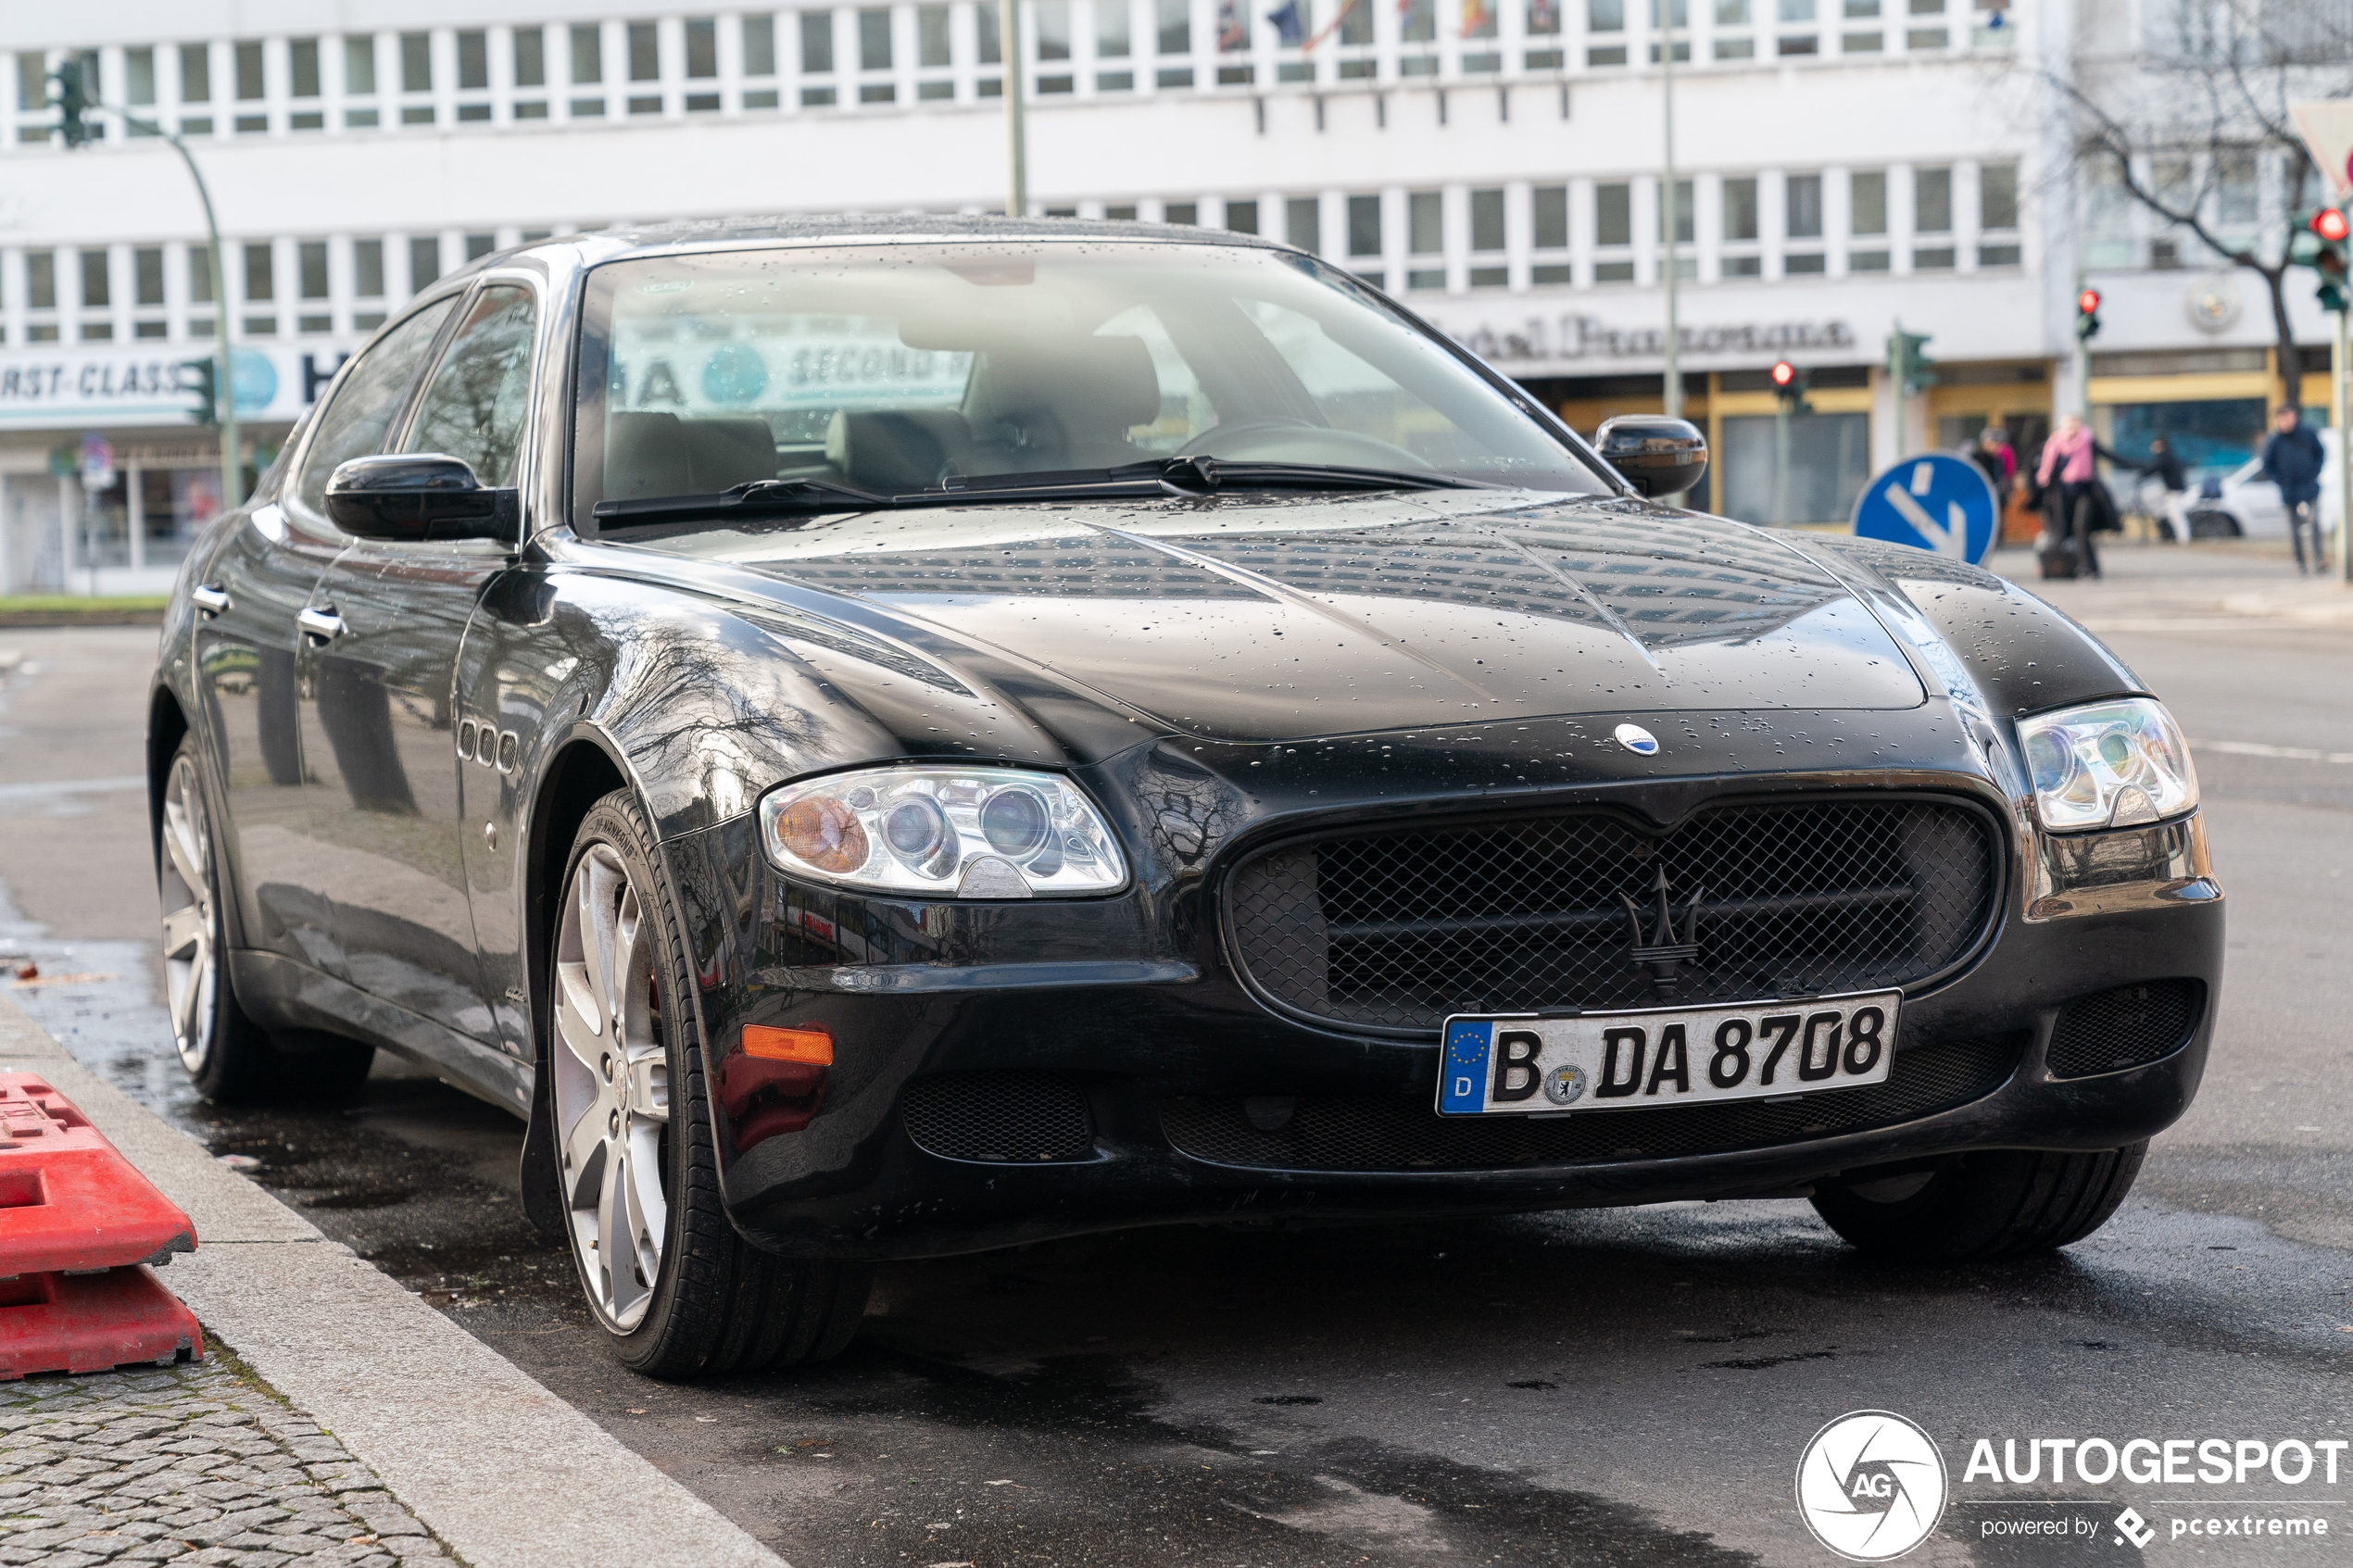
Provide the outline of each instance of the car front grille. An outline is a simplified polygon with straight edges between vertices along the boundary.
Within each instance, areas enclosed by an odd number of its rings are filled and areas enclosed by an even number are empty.
[[[907,1086],[901,1106],[909,1137],[927,1152],[949,1159],[992,1163],[1030,1163],[1087,1159],[1093,1151],[1094,1126],[1087,1097],[1075,1083],[1050,1073],[950,1073],[918,1080]]]
[[[2050,1071],[2057,1078],[2076,1078],[2139,1066],[2171,1055],[2187,1042],[2203,1011],[2204,985],[2194,979],[2171,979],[2117,987],[2076,999],[2063,1009],[2054,1027],[2047,1058]]]
[[[1725,1153],[1788,1144],[1888,1126],[1966,1104],[1992,1093],[2009,1079],[2032,1037],[2022,1033],[1979,1039],[1934,1043],[1898,1050],[1885,1084],[1820,1093],[1780,1103],[1753,1101],[1545,1117],[1440,1117],[1428,1098],[1300,1096],[1288,1123],[1269,1132],[1252,1123],[1239,1098],[1173,1099],[1162,1106],[1163,1131],[1176,1149],[1197,1160],[1233,1166],[1299,1171],[1383,1172],[1493,1170]]]
[[[1240,864],[1224,890],[1230,952],[1261,997],[1312,1019],[1390,1035],[1427,1035],[1449,1015],[1729,1002],[1876,989],[1915,984],[1952,966],[1971,952],[1994,916],[1999,883],[1999,833],[1988,815],[1956,801],[1901,799],[1729,805],[1705,809],[1662,835],[1601,810],[1333,836],[1277,847]],[[1663,997],[1632,955],[1627,898],[1641,909],[1644,943],[1653,936],[1662,869],[1677,912],[1697,893],[1696,956],[1682,963],[1671,997]]]

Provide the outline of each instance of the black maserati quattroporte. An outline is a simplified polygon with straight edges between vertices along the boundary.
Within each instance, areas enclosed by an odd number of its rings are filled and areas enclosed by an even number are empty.
[[[434,283],[345,366],[250,501],[201,541],[173,596],[153,692],[149,755],[172,1017],[186,1066],[209,1095],[351,1085],[378,1047],[411,1058],[529,1119],[521,1182],[535,1220],[569,1238],[588,1298],[625,1362],[663,1375],[780,1364],[830,1354],[856,1329],[870,1264],[1124,1226],[1252,1219],[1379,1220],[1733,1196],[1806,1196],[1850,1243],[1894,1256],[1949,1260],[2067,1245],[2103,1223],[2200,1081],[2224,931],[2183,739],[2159,701],[2090,635],[1994,575],[1933,555],[1737,524],[1669,506],[1704,470],[1705,444],[1679,420],[1617,420],[1589,447],[1529,396],[1344,271],[1247,236],[1136,225],[871,218],[699,226],[541,242]]]

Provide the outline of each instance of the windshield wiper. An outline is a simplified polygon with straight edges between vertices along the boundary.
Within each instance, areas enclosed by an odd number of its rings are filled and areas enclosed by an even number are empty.
[[[1348,465],[1228,459],[1202,455],[1179,457],[1132,468],[1156,470],[1163,482],[1191,495],[1228,488],[1252,489],[1273,488],[1350,490],[1498,488],[1485,482],[1430,470],[1403,470]],[[1130,469],[1108,470],[1122,474]]]
[[[1188,456],[1100,470],[970,476],[950,474],[937,487],[904,492],[877,492],[822,478],[753,481],[721,493],[598,502],[592,513],[601,529],[799,517],[857,511],[1046,500],[1195,498],[1226,489],[1373,490],[1495,487],[1483,482],[1436,472],[1285,462],[1229,461],[1204,456]]]

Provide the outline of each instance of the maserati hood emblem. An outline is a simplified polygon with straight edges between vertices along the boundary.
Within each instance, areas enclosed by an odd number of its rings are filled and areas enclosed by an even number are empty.
[[[1630,932],[1629,960],[1648,972],[1655,993],[1661,1001],[1671,1001],[1678,985],[1680,965],[1697,960],[1696,925],[1704,889],[1695,889],[1682,908],[1682,929],[1678,932],[1676,915],[1669,902],[1670,884],[1663,865],[1655,873],[1656,920],[1654,929],[1645,935],[1642,910],[1630,895],[1621,895]]]

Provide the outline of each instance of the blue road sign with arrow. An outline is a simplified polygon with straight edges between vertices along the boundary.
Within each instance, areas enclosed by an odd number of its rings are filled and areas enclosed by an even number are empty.
[[[1995,493],[1981,469],[1970,460],[1944,453],[1906,458],[1871,480],[1856,501],[1852,528],[1856,536],[1903,545],[1980,565],[1989,554],[1997,531],[2000,509]]]

